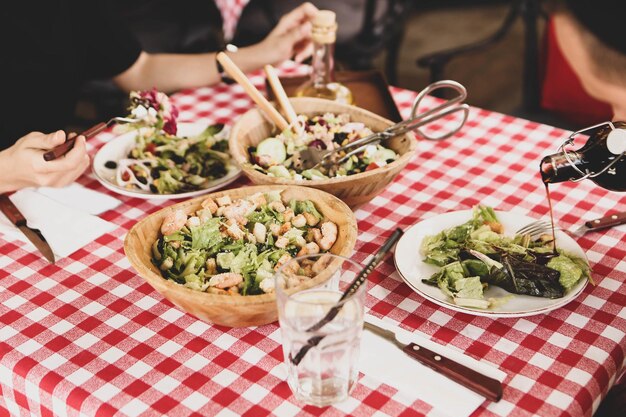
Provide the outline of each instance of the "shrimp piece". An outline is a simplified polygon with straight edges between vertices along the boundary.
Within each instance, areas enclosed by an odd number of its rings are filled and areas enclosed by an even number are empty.
[[[264,224],[258,222],[254,224],[253,230],[253,234],[255,237],[258,243],[262,243],[266,241],[267,228],[266,228]]]
[[[286,223],[287,222],[291,221],[294,217],[295,214],[291,208],[287,208],[282,214],[283,214],[283,219]]]
[[[209,287],[214,287],[218,288],[223,289],[231,287],[236,286],[241,282],[243,282],[243,278],[242,274],[229,272],[230,273],[223,273],[212,276],[209,281]]]
[[[276,211],[277,212],[281,213],[285,212],[286,209],[284,205],[281,201],[274,201],[270,203],[269,202],[268,207]]]
[[[316,239],[317,244],[319,245],[320,249],[325,250],[329,250],[333,246],[336,241],[337,237],[338,229],[336,224],[332,222],[327,221],[321,225],[321,233],[322,237],[318,240]]]
[[[312,227],[315,226],[319,223],[319,219],[311,213],[305,212],[301,214],[305,217],[307,224],[307,225]]]
[[[331,256],[323,255],[314,263],[312,267],[312,271],[316,274],[318,274],[322,271],[329,265],[332,260]]]
[[[291,220],[291,224],[295,227],[300,228],[304,227],[307,223],[307,221],[304,215],[302,214],[300,214],[292,218]]]
[[[314,242],[310,242],[303,246],[299,252],[298,252],[297,256],[310,255],[317,254],[321,251],[320,250],[319,246]]]
[[[164,220],[161,227],[161,233],[165,236],[173,234],[182,229],[187,221],[187,216],[184,211],[179,209],[172,212],[165,216]]]
[[[214,200],[210,197],[209,197],[202,201],[201,205],[204,209],[208,209],[213,216],[216,212],[217,212],[218,206]]]

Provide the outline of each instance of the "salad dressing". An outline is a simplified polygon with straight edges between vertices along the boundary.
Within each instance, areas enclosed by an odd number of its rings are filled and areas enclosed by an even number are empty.
[[[553,254],[554,256],[558,256],[557,246],[556,245],[555,226],[552,203],[550,195],[549,186],[549,182],[544,182],[548,202],[551,224],[552,237],[553,247]]]

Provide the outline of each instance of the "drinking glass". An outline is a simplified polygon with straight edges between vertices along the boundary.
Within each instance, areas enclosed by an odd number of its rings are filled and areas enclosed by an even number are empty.
[[[355,292],[340,301],[343,293],[363,268],[360,264],[340,256],[329,254],[319,254],[294,258],[281,267],[275,275],[275,287],[285,363],[288,371],[287,381],[296,398],[304,403],[321,407],[342,401],[347,398],[358,377],[357,367],[360,345],[360,339],[363,326],[365,285],[361,285]],[[333,317],[329,317],[331,311],[337,311]]]

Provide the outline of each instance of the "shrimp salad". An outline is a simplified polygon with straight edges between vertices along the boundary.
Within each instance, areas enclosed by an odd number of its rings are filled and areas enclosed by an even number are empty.
[[[140,92],[131,92],[130,116],[140,121],[129,126],[136,130],[135,144],[128,153],[126,157],[115,162],[109,161],[107,166],[116,169],[116,184],[125,188],[158,194],[174,194],[199,190],[209,187],[210,181],[225,177],[232,167],[228,150],[228,132],[223,125],[211,125],[198,135],[186,137],[177,136],[176,118],[178,114],[176,107],[172,105],[166,95],[155,90]]]
[[[152,262],[161,269],[164,277],[192,289],[215,294],[232,295],[255,295],[274,292],[274,273],[283,265],[297,256],[327,252],[337,240],[338,226],[326,219],[310,200],[292,200],[283,203],[279,190],[267,193],[258,193],[246,198],[233,200],[228,196],[206,198],[197,212],[187,215],[183,210],[175,210],[165,217],[161,227],[161,237],[152,245]],[[317,267],[313,262],[309,263],[305,260],[300,264],[296,280],[289,285],[295,286],[316,275]]]
[[[333,150],[346,145],[354,141],[373,134],[373,131],[360,122],[351,122],[349,114],[340,114],[327,113],[310,117],[299,115],[296,123],[283,131],[275,137],[268,138],[260,142],[257,147],[250,147],[248,151],[253,168],[270,176],[298,180],[315,180],[352,175],[387,165],[398,158],[398,154],[392,150],[380,144],[372,144],[366,147],[364,151],[352,156],[332,172],[325,172],[321,169],[301,169],[300,152],[308,147],[313,147],[325,150]],[[345,156],[340,153],[338,157]]]

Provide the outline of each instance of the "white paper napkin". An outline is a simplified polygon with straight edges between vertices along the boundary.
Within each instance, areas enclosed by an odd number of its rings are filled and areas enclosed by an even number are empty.
[[[93,241],[103,234],[116,229],[116,225],[98,217],[72,207],[64,205],[32,189],[24,189],[12,194],[10,198],[27,220],[27,225],[32,228],[39,229],[58,259],[69,255]],[[6,240],[17,239],[24,241],[34,247],[22,233],[0,211],[0,233],[4,234]]]
[[[120,200],[111,196],[87,188],[77,183],[73,183],[65,187],[61,188],[41,187],[34,190],[64,205],[75,208],[80,211],[94,215],[98,215],[107,211],[115,208],[121,204]]]
[[[370,378],[380,381],[395,388],[402,394],[413,400],[421,400],[432,406],[437,415],[453,417],[465,417],[470,415],[484,402],[485,398],[441,375],[408,356],[392,342],[385,339],[364,329],[362,339],[359,366],[359,370]],[[392,326],[384,321],[373,316],[367,315],[365,320],[380,327],[395,331],[402,343],[414,342],[432,351],[501,381],[505,378],[506,374],[491,364],[476,360],[450,347],[441,345],[430,340],[425,336]]]

